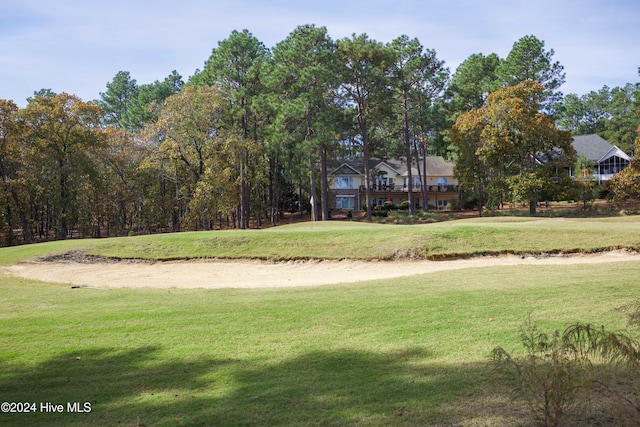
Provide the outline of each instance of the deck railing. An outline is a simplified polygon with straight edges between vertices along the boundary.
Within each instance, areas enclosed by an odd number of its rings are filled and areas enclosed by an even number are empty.
[[[371,190],[374,192],[408,192],[408,186],[404,185],[391,184],[377,184],[375,183],[371,185]],[[427,191],[436,193],[458,192],[458,185],[446,185],[444,186],[432,185],[427,187]],[[418,185],[413,187],[413,192],[420,192],[422,188]],[[360,190],[363,191],[365,190],[365,186],[360,186]]]

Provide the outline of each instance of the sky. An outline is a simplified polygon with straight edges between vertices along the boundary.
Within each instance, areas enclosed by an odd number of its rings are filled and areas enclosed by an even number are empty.
[[[601,89],[605,85],[613,87],[640,82],[640,0],[423,0],[269,0],[108,0],[0,0],[0,99],[11,99],[22,108],[34,92],[44,88],[74,94],[86,101],[96,100],[119,71],[126,71],[140,84],[162,80],[175,69],[186,80],[204,66],[213,49],[233,31],[247,29],[268,48],[275,46],[299,25],[312,24],[326,27],[331,38],[335,40],[363,33],[380,42],[387,43],[402,35],[418,38],[424,47],[435,50],[438,58],[454,73],[457,67],[472,54],[495,54],[505,59],[516,40],[531,34],[544,42],[546,51],[554,50],[553,58],[565,67],[566,83],[559,89],[564,93],[584,94]]]

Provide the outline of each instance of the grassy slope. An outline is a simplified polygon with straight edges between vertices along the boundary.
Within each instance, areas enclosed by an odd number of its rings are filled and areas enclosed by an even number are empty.
[[[395,226],[355,223],[299,224],[261,231],[232,231],[205,233],[185,233],[157,236],[147,236],[103,242],[92,251],[96,254],[117,257],[143,257],[164,259],[194,257],[264,258],[273,259],[314,258],[340,259],[345,258],[368,259],[384,259],[407,256],[431,257],[511,252],[591,251],[620,247],[640,248],[640,222],[639,218],[610,220],[519,219],[514,220],[490,218],[447,222],[416,226]]]
[[[640,249],[640,217],[624,217],[604,219],[552,219],[484,218],[414,226],[395,226],[349,222],[303,223],[264,230],[243,230],[181,233],[109,239],[55,242],[45,245],[0,249],[0,265],[37,255],[38,251],[45,253],[68,250],[76,246],[89,249],[90,254],[119,258],[171,259],[182,258],[250,258],[273,259],[317,258],[336,259],[389,259],[406,256],[423,257],[439,257],[496,253],[536,253],[570,251],[595,251],[616,248]]]
[[[496,344],[518,352],[517,329],[531,312],[543,328],[556,328],[578,319],[618,329],[624,319],[614,308],[639,296],[640,266],[626,262],[614,265],[488,268],[424,275],[389,281],[298,289],[268,290],[157,290],[149,289],[81,290],[0,276],[0,395],[3,401],[66,402],[92,402],[91,414],[0,414],[1,425],[415,425],[519,425],[522,416],[506,408],[507,395],[502,394],[487,363],[487,355]],[[46,253],[92,246],[95,253],[122,257],[146,247],[146,256],[241,256],[251,249],[239,249],[243,237],[266,236],[250,256],[268,257],[277,241],[286,257],[337,252],[336,248],[312,248],[332,233],[358,240],[351,248],[355,257],[370,258],[385,237],[416,242],[430,251],[478,252],[483,240],[491,252],[514,246],[514,251],[538,251],[638,246],[638,220],[559,221],[537,220],[512,222],[492,219],[409,227],[331,224],[324,226],[299,225],[257,232],[197,233],[108,240],[65,242],[0,250],[0,261],[5,264]],[[414,243],[374,253],[388,254],[401,248],[414,251]],[[230,239],[211,246],[211,237]],[[589,244],[589,236],[598,241],[595,246]]]

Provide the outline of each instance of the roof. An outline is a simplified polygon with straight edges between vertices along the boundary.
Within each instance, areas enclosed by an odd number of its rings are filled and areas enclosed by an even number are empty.
[[[446,161],[440,156],[432,156],[426,158],[426,165],[427,175],[432,176],[454,176],[454,164]],[[364,174],[364,163],[362,158],[339,161],[335,163],[331,174],[335,175],[339,173],[353,173]],[[408,165],[404,160],[392,159],[383,160],[377,159],[370,159],[370,170],[385,164],[390,169],[396,172],[400,176],[404,177],[408,176]],[[415,166],[411,168],[412,176],[418,177],[418,171]],[[422,170],[422,161],[419,166]]]
[[[572,144],[578,156],[583,155],[587,158],[595,162],[600,162],[614,155],[625,159],[630,160],[629,156],[617,147],[611,144],[603,138],[596,134],[592,134],[590,135],[585,135],[575,136]]]

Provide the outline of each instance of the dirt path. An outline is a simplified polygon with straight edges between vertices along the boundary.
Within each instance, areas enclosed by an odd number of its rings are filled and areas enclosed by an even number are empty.
[[[102,287],[205,288],[250,288],[312,286],[391,278],[458,269],[494,266],[586,264],[617,262],[640,262],[640,255],[618,251],[598,254],[584,255],[537,257],[503,256],[497,257],[484,257],[447,261],[308,261],[268,262],[245,260],[179,261],[148,263],[114,262],[27,262],[0,269],[5,274],[49,282]]]

